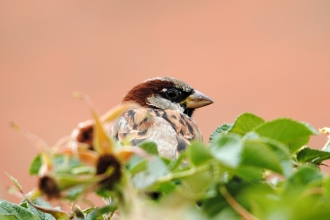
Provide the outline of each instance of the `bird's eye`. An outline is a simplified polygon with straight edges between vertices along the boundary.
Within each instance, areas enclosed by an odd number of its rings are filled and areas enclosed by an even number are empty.
[[[174,89],[170,89],[165,92],[166,97],[170,99],[174,99],[177,98],[178,94],[179,96],[179,91],[178,91]]]

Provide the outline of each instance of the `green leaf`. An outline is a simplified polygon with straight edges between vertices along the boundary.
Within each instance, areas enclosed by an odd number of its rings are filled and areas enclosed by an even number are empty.
[[[291,173],[293,168],[293,164],[292,164],[290,152],[288,148],[283,144],[282,143],[272,139],[266,138],[260,138],[260,141],[262,141],[268,145],[276,155],[282,168],[283,172],[282,172],[285,176],[289,176]]]
[[[10,215],[6,216],[0,214],[0,219],[3,220],[16,220],[19,219],[14,216],[15,215]]]
[[[78,158],[72,157],[68,157],[68,155],[56,155],[54,158],[54,165],[56,168],[56,172],[60,173],[61,172],[65,173],[70,172],[70,170],[79,166],[83,166],[84,164],[81,163]]]
[[[309,148],[305,148],[303,149],[297,153],[297,159],[299,162],[306,163],[310,163],[319,164],[323,161],[329,159],[330,159],[330,152],[322,151],[314,149]]]
[[[193,141],[195,142],[192,142],[187,151],[188,151],[188,155],[190,159],[190,161],[193,165],[197,166],[213,158],[208,148],[201,142]]]
[[[126,166],[128,166],[126,167],[130,170],[139,163],[143,160],[145,159],[138,155],[133,155],[130,159]]]
[[[27,220],[25,219],[34,220],[39,220],[38,216],[33,213],[25,208],[21,206],[14,204],[4,200],[0,200],[0,218],[2,219],[6,219],[6,217],[10,217],[7,219],[12,219]]]
[[[330,199],[330,176],[326,176],[324,179],[324,183],[322,188],[323,194],[327,201],[329,201]]]
[[[113,191],[111,191],[107,189],[99,187],[95,190],[95,193],[102,198],[105,199],[109,198],[113,196]]]
[[[189,195],[189,197],[195,196],[193,197],[198,198],[199,198],[203,196],[203,195],[209,187],[212,181],[211,180],[211,174],[207,172],[201,172],[193,175],[182,178],[180,188],[180,192],[184,194],[185,195]]]
[[[141,148],[149,154],[154,155],[158,155],[158,151],[156,143],[151,141],[146,141],[148,142],[143,142],[140,144],[139,145],[140,149]]]
[[[233,125],[228,123],[225,123],[223,124],[216,129],[211,135],[209,139],[209,142],[212,143],[216,140],[219,135],[220,134],[229,130]]]
[[[30,200],[26,200],[25,199],[26,203],[21,203],[22,208],[23,207],[26,207],[31,210],[35,213],[37,213],[39,217],[41,217],[41,220],[42,220],[45,218],[47,220],[54,220],[52,219],[61,220],[67,220],[69,217],[68,213],[65,212],[58,208],[59,207],[55,208],[51,207],[48,203],[40,199],[32,201]],[[53,218],[49,217],[51,216],[45,215],[42,213],[49,214],[55,218]],[[36,211],[38,210],[39,211],[38,214]],[[37,210],[33,210],[34,209],[32,208],[36,209]]]
[[[39,153],[33,160],[30,166],[29,171],[30,175],[38,175],[40,168],[42,165],[42,161],[41,156]]]
[[[244,149],[242,154],[241,165],[245,165],[258,167],[271,170],[276,172],[278,173],[282,173],[283,171],[277,156],[268,145],[260,141],[256,140],[245,140],[244,145]]]
[[[211,145],[210,150],[213,156],[220,162],[224,165],[229,167],[234,168],[238,166],[241,160],[241,155],[243,148],[243,143],[240,136],[236,134],[228,133],[223,133],[219,135],[219,136]]]
[[[253,129],[257,133],[261,136],[277,140],[287,145],[292,153],[296,152],[300,148],[304,145],[308,143],[309,137],[312,135],[318,134],[319,133],[308,124],[298,122],[291,119],[283,118],[281,119],[275,119],[275,120],[263,123]]]
[[[156,177],[150,175],[146,172],[140,172],[133,176],[133,180],[134,186],[138,189],[145,189],[150,186],[154,183],[155,183],[157,178],[154,178]]]
[[[177,185],[172,182],[165,182],[163,183],[157,184],[155,188],[155,190],[162,193],[162,194],[166,193],[164,194],[172,192],[176,189]]]
[[[114,203],[112,203],[108,205],[100,208],[97,208],[89,212],[86,217],[86,220],[102,220],[104,219],[102,215],[105,214],[114,212],[117,208],[117,205]]]
[[[12,176],[7,173],[6,172],[7,175],[15,186],[21,193],[22,191],[22,187],[17,180],[18,179],[16,179]]]
[[[253,181],[262,179],[264,171],[264,169],[259,167],[244,165],[245,166],[241,166],[235,169],[235,175],[240,177],[244,179],[249,181]]]
[[[227,202],[221,193],[217,190],[216,191],[216,195],[203,201],[202,203],[202,207],[201,207],[203,211],[209,218],[210,219],[215,219],[217,218],[212,218],[224,209],[228,207],[229,206]]]
[[[146,170],[147,166],[147,161],[145,160],[140,160],[140,161],[131,166],[129,170],[132,175],[133,175],[144,170]]]
[[[51,215],[47,213],[42,212],[38,210],[32,206],[25,200],[24,199],[20,205],[25,208],[32,212],[35,215],[41,220],[55,220],[55,218]],[[51,205],[47,202],[46,202],[41,199],[35,199],[37,200],[32,200],[31,202],[36,205],[44,207],[51,207]]]
[[[296,189],[301,188],[308,187],[307,185],[313,182],[321,180],[322,176],[322,175],[315,167],[309,166],[302,166],[289,178],[287,180],[284,187],[284,189],[285,187],[287,192],[292,191],[293,191]]]
[[[249,132],[244,136],[245,142],[249,142],[249,141],[253,142],[257,142],[263,145],[266,145],[268,149],[272,151],[272,155],[276,157],[278,162],[281,167],[282,171],[281,173],[285,175],[285,176],[289,176],[291,173],[293,167],[291,159],[291,157],[289,149],[282,143],[278,141],[269,138],[261,137],[257,136],[259,135],[250,135],[254,132]],[[267,153],[265,156],[268,157]]]
[[[83,211],[84,214],[87,215],[94,210],[96,209],[93,207],[89,207],[84,210]]]
[[[65,199],[70,200],[68,201],[73,201],[80,197],[84,191],[85,189],[86,191],[86,187],[85,186],[81,186],[79,187],[75,187],[71,189],[69,189],[65,195]]]
[[[170,171],[174,171],[178,169],[179,169],[180,165],[184,164],[184,160],[186,159],[186,152],[188,151],[183,151],[179,154],[178,158],[171,160],[172,161],[168,164],[168,168]]]
[[[286,214],[287,216],[286,210],[281,207],[281,203],[280,198],[274,188],[268,184],[261,182],[252,184],[248,184],[239,195],[240,202],[251,209],[251,212],[259,219],[272,219],[272,216],[274,216],[274,219],[291,219],[289,218],[285,218]],[[278,213],[271,213],[273,207],[278,209],[276,209]]]
[[[310,136],[306,136],[298,138],[297,138],[293,140],[286,144],[288,146],[291,153],[295,153],[309,142],[309,140]]]
[[[164,161],[158,157],[155,156],[149,160],[147,164],[147,170],[142,172],[137,173],[133,178],[133,182],[135,186],[139,189],[144,189],[149,187],[156,182],[157,178],[169,173],[169,171]]]
[[[56,177],[56,183],[60,190],[66,190],[72,188],[81,186],[85,186],[94,183],[98,182],[102,179],[99,177],[92,177],[88,175],[86,176],[79,176],[68,174],[58,174]]]
[[[239,116],[238,116],[233,125],[231,129],[229,129],[229,132],[233,132],[239,134],[244,135],[249,132],[257,126],[265,122],[264,121],[262,118],[250,113],[244,113]]]
[[[159,177],[164,175],[168,173],[169,173],[168,169],[164,161],[158,157],[153,157],[148,163],[147,170],[149,174],[153,175],[158,178]]]
[[[93,175],[94,173],[95,175],[96,169],[95,167],[85,166],[76,166],[78,167],[74,167],[72,168],[70,173],[74,174],[72,175],[78,175],[89,174]]]

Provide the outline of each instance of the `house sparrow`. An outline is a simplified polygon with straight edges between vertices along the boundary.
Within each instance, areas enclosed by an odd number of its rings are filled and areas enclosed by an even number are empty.
[[[140,107],[129,110],[118,119],[109,129],[109,134],[119,140],[123,140],[127,138],[131,141],[134,146],[145,140],[153,141],[157,144],[159,155],[169,158],[175,158],[180,150],[184,150],[192,139],[202,140],[202,135],[192,117],[194,110],[213,103],[212,99],[198,91],[194,89],[186,83],[180,80],[170,77],[158,77],[147,80],[133,87],[123,98],[122,103],[129,102],[137,103]],[[92,145],[92,130],[93,124],[81,126],[76,133],[77,141]]]

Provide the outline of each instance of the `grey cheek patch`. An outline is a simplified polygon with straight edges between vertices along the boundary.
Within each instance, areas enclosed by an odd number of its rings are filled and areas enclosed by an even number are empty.
[[[169,100],[166,99],[159,96],[152,96],[148,98],[147,97],[148,105],[149,105],[153,106],[157,108],[164,109],[170,109],[180,111],[178,112],[182,113],[184,112],[184,108],[179,104],[181,103],[174,103]]]

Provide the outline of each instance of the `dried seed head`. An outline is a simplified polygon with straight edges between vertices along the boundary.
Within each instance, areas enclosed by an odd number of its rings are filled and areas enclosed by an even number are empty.
[[[75,132],[75,138],[78,142],[86,144],[91,148],[89,149],[93,149],[93,144],[94,128],[94,124],[85,124],[87,125],[82,125],[78,127],[78,128]]]
[[[121,165],[117,158],[113,155],[109,154],[104,154],[99,157],[96,164],[96,174],[98,175],[103,174],[110,168],[114,169],[113,170],[109,177],[108,177],[100,182],[100,183],[104,188],[111,189],[113,186],[115,182],[119,181],[122,175],[121,169]]]
[[[51,177],[47,176],[42,176],[44,177],[39,178],[38,187],[42,193],[46,195],[48,199],[60,198],[60,191],[57,185],[55,180]]]

